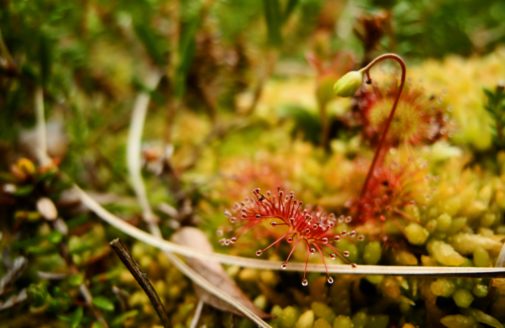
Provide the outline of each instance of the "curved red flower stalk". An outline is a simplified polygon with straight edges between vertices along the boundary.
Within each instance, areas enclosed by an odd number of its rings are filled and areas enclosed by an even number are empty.
[[[361,70],[365,76],[366,82],[371,84],[370,70],[373,66],[381,61],[389,59],[396,61],[401,66],[401,77],[397,92],[389,114],[385,122],[384,128],[378,143],[375,153],[360,194],[360,204],[363,204],[363,200],[366,196],[372,177],[375,171],[376,166],[384,160],[383,152],[386,147],[386,138],[398,105],[406,80],[406,65],[403,59],[397,55],[392,53],[388,53],[377,57],[365,67]]]
[[[319,210],[315,211],[303,207],[303,203],[296,199],[293,192],[286,194],[280,187],[276,196],[269,191],[264,194],[258,188],[252,191],[253,197],[236,204],[231,212],[225,211],[226,215],[231,223],[241,225],[234,236],[228,239],[221,239],[221,243],[226,246],[233,244],[242,233],[265,221],[270,221],[271,227],[286,226],[284,233],[268,246],[256,251],[257,257],[283,240],[292,245],[288,255],[280,268],[285,269],[287,264],[299,243],[304,243],[306,250],[305,269],[302,282],[302,286],[307,286],[306,272],[309,256],[317,252],[321,257],[326,268],[325,250],[329,250],[329,256],[333,259],[340,258],[349,263],[347,251],[341,252],[332,244],[344,237],[356,237],[355,231],[336,233],[333,228],[339,223],[351,223],[351,217],[342,217],[337,218],[332,214],[326,214]],[[327,281],[331,284],[334,280],[326,269]]]

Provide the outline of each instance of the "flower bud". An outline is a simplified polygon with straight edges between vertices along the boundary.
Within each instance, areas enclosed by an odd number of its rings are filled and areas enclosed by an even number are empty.
[[[350,71],[340,78],[334,85],[333,89],[335,93],[339,96],[344,97],[349,97],[353,96],[362,84],[363,76],[363,71]]]

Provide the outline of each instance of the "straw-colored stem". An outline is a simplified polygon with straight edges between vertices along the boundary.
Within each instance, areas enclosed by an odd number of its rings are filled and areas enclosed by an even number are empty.
[[[127,223],[123,220],[115,216],[102,207],[85,192],[76,185],[73,185],[82,203],[99,217],[103,220],[129,236],[164,251],[173,253],[187,257],[208,261],[213,261],[231,265],[258,269],[281,270],[281,266],[284,262],[264,260],[228,255],[217,253],[202,253],[192,248],[176,244],[153,236]],[[464,277],[505,277],[505,268],[500,267],[490,268],[468,267],[400,266],[360,265],[355,266],[342,264],[328,264],[328,273],[360,275],[417,276],[441,276]],[[293,262],[288,264],[285,270],[303,272],[305,263]],[[321,264],[309,264],[306,271],[313,272],[325,272],[325,267]]]
[[[150,100],[150,96],[146,91],[142,91],[137,97],[135,101],[132,113],[128,138],[127,155],[127,165],[131,183],[132,186],[143,211],[143,219],[150,225],[156,223],[156,218],[147,199],[147,195],[143,182],[142,184],[141,167],[141,140],[143,128],[148,107]],[[155,89],[159,82],[162,76],[158,71],[152,71],[148,77],[146,83],[146,87],[149,91]]]

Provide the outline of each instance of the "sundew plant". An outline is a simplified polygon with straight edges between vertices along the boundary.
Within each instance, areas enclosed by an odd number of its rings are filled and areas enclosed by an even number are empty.
[[[0,327],[8,327],[332,327],[504,327],[505,315],[505,6],[503,1],[429,1],[226,0],[107,2],[89,0],[84,2],[40,1],[7,1],[0,4]]]

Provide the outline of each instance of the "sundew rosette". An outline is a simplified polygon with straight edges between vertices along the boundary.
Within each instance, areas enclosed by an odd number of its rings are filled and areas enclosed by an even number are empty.
[[[390,145],[396,146],[403,143],[414,145],[431,144],[439,140],[447,138],[452,129],[449,119],[447,106],[440,96],[429,93],[418,84],[407,82],[399,102],[397,111],[390,128],[386,141]],[[360,89],[355,98],[354,110],[362,125],[362,134],[364,139],[375,145],[378,143],[393,102],[398,92],[396,84],[389,82],[382,85],[374,84],[369,87]]]
[[[235,204],[232,210],[224,212],[231,224],[238,226],[232,238],[223,238],[220,242],[226,246],[234,244],[242,234],[252,229],[260,229],[260,225],[268,231],[264,232],[275,236],[275,240],[267,246],[256,251],[256,255],[260,256],[268,250],[284,241],[290,245],[290,252],[280,268],[284,269],[298,246],[305,250],[305,268],[302,281],[302,286],[308,286],[308,281],[306,277],[308,260],[311,254],[319,254],[326,268],[326,254],[332,259],[339,258],[348,263],[349,251],[341,251],[336,245],[342,238],[352,238],[363,239],[363,235],[357,236],[356,231],[337,231],[336,225],[340,223],[350,223],[353,218],[342,216],[337,218],[332,214],[328,214],[320,210],[315,210],[305,207],[303,203],[296,199],[293,192],[287,193],[279,187],[276,195],[269,191],[264,193],[258,188],[253,190],[253,196]],[[326,269],[327,281],[331,285],[334,281]]]

